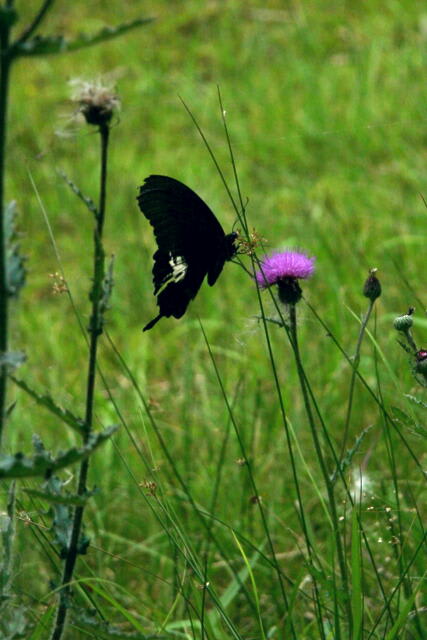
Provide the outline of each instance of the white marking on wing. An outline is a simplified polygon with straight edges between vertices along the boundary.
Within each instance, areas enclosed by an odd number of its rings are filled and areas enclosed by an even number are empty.
[[[183,256],[173,256],[171,252],[169,252],[170,258],[169,263],[172,269],[171,279],[175,282],[179,282],[184,279],[188,269],[188,265],[185,260]]]

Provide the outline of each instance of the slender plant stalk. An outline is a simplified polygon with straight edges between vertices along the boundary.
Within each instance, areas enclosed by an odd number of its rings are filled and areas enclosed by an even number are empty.
[[[326,488],[333,527],[342,587],[344,594],[348,594],[348,583],[347,570],[342,542],[339,531],[339,523],[336,506],[333,484],[330,478],[326,465],[317,432],[308,392],[298,344],[296,313],[296,307],[294,303],[289,306],[289,315],[291,342],[294,352],[305,407],[318,460],[320,465]],[[351,606],[347,598],[347,617],[351,629]],[[338,628],[336,631],[338,638],[340,635],[340,631]],[[336,620],[339,620],[338,615]]]
[[[7,273],[7,253],[4,216],[5,212],[5,196],[4,191],[7,119],[9,84],[11,60],[9,53],[10,31],[10,24],[4,24],[0,29],[0,356],[8,351],[8,296]],[[6,418],[7,369],[4,364],[0,369],[0,451],[2,443]],[[12,2],[8,2],[6,6],[12,9]]]
[[[339,465],[341,465],[346,449],[348,439],[350,422],[353,403],[355,385],[357,372],[360,361],[360,353],[363,337],[375,303],[375,300],[370,300],[368,309],[362,321],[356,346],[356,348],[353,360],[353,365],[349,391],[346,417],[344,427],[344,432],[339,459]]]
[[[107,167],[107,163],[109,132],[109,127],[107,123],[99,127],[101,142],[101,159],[100,198],[94,233],[94,271],[93,276],[94,284],[91,296],[92,300],[92,312],[89,325],[90,338],[86,396],[85,424],[84,443],[88,443],[92,430],[94,398],[96,374],[96,364],[98,339],[102,332],[102,315],[100,309],[100,301],[102,293],[102,275],[104,271],[104,252],[102,246],[102,237],[105,214]],[[84,507],[80,506],[75,509],[69,545],[62,575],[60,598],[51,640],[60,640],[65,629],[66,615],[71,592],[70,583],[72,579],[79,549],[79,541],[83,517]],[[78,482],[77,494],[80,496],[85,494],[89,463],[89,458],[85,458],[81,464]]]
[[[19,37],[13,45],[20,45],[30,38],[31,36],[36,30],[40,25],[47,13],[52,7],[55,1],[56,0],[44,0],[44,1],[34,19]]]

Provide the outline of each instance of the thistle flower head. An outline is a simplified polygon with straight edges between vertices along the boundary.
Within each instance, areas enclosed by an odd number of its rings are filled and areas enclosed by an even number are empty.
[[[301,298],[302,292],[297,280],[310,278],[314,271],[314,259],[301,252],[288,250],[289,251],[275,252],[264,258],[260,266],[260,270],[255,275],[258,285],[262,288],[266,288],[276,284],[278,285],[280,300],[286,304],[295,304]]]
[[[72,100],[78,105],[78,113],[82,114],[88,124],[103,126],[107,125],[110,121],[113,115],[120,107],[120,101],[112,85],[98,80],[92,82],[76,79],[69,82],[73,88]]]

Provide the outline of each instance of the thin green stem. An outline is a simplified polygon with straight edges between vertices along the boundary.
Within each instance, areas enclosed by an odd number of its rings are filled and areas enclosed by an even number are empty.
[[[7,273],[7,252],[5,232],[5,194],[4,190],[7,120],[7,114],[11,58],[9,54],[10,25],[4,24],[0,30],[0,355],[6,353],[8,349],[8,296]],[[7,372],[4,364],[0,369],[0,451],[2,443],[6,418]]]
[[[100,301],[102,293],[102,283],[104,268],[104,253],[102,245],[102,236],[105,214],[107,167],[109,129],[108,125],[100,126],[101,148],[100,200],[94,233],[94,260],[93,287],[91,295],[92,303],[92,312],[89,325],[90,340],[86,395],[85,426],[84,443],[88,441],[92,431],[98,339],[102,332],[102,314],[100,308]],[[66,614],[71,593],[71,583],[79,549],[79,541],[83,518],[84,506],[75,508],[71,534],[61,582],[62,586],[55,624],[50,640],[60,640],[65,629]],[[81,463],[79,475],[77,492],[78,496],[85,495],[87,478],[89,467],[89,457]]]
[[[48,11],[54,4],[55,0],[44,0],[44,1],[34,19],[19,37],[13,45],[14,47],[20,45],[28,39],[36,30],[43,20]]]
[[[359,366],[361,346],[365,331],[374,306],[375,300],[370,300],[368,309],[362,321],[356,346],[353,362],[352,373],[350,383],[346,416],[344,427],[344,432],[339,459],[339,464],[341,464],[346,448],[348,439],[350,422],[353,403],[355,384],[357,371]]]
[[[348,583],[347,570],[342,542],[339,530],[339,522],[337,512],[333,485],[328,472],[320,443],[312,410],[304,371],[302,364],[298,342],[296,314],[296,305],[292,303],[289,307],[290,336],[296,362],[298,375],[303,396],[304,403],[318,460],[320,465],[326,488],[333,527],[342,587],[344,594],[348,594]],[[351,609],[349,600],[347,599],[346,604],[348,620],[351,628]],[[337,637],[340,637],[340,630],[336,629]]]

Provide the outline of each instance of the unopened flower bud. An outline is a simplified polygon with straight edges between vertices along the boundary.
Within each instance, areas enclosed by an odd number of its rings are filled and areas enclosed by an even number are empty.
[[[378,269],[374,268],[370,270],[369,275],[364,285],[363,291],[363,295],[369,299],[373,302],[381,295],[381,285],[376,275],[377,270]]]
[[[413,320],[412,315],[415,309],[411,307],[408,311],[408,313],[401,316],[396,317],[393,323],[394,328],[398,331],[404,332],[405,333],[411,328],[413,324]]]

